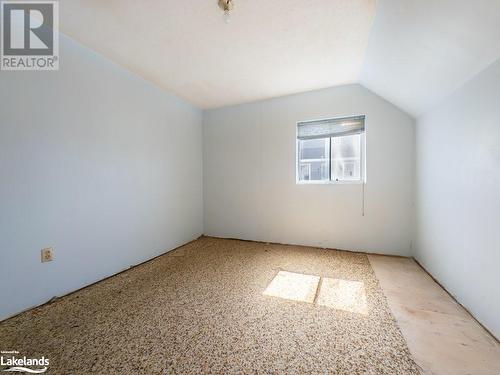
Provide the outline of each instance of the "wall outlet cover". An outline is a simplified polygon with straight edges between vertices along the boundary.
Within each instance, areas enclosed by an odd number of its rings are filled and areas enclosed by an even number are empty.
[[[41,261],[42,263],[47,262],[49,262],[53,260],[53,248],[51,247],[47,248],[45,248],[41,250]]]

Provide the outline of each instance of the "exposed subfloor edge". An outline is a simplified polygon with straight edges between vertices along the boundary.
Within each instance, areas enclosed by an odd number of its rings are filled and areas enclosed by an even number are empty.
[[[433,281],[450,296],[451,299],[464,309],[465,312],[477,323],[493,338],[500,344],[500,341],[498,337],[474,316],[472,312],[465,306],[451,293],[445,288],[441,282],[432,275],[415,257],[411,257],[415,262]]]

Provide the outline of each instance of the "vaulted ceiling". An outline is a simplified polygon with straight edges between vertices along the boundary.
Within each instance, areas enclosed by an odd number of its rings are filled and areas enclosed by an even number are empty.
[[[369,45],[360,78],[362,84],[416,117],[430,109],[478,73],[500,58],[500,0],[379,0],[374,24],[371,33]]]
[[[285,0],[236,0],[230,24],[225,24],[216,0],[65,0],[60,2],[60,27],[62,32],[146,79],[202,108],[212,108],[338,85],[359,82],[413,115],[418,116],[495,60],[500,58],[500,1],[496,0]]]

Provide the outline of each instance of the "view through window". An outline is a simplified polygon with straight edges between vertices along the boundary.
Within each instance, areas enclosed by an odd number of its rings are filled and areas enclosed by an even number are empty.
[[[363,158],[364,152],[364,116],[363,116],[298,123],[297,140],[297,176],[298,182],[361,182],[364,177],[364,163]]]

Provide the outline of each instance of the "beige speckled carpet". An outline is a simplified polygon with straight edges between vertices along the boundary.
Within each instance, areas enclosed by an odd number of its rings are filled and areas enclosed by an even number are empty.
[[[204,237],[154,260],[44,306],[24,313],[0,324],[0,350],[16,350],[27,356],[44,356],[50,359],[49,374],[110,374],[263,373],[303,374],[307,373],[358,374],[418,374],[417,368],[389,309],[366,255],[339,251],[208,238]],[[294,276],[293,290],[286,290],[286,279]],[[279,296],[283,291],[298,300],[294,301]]]

